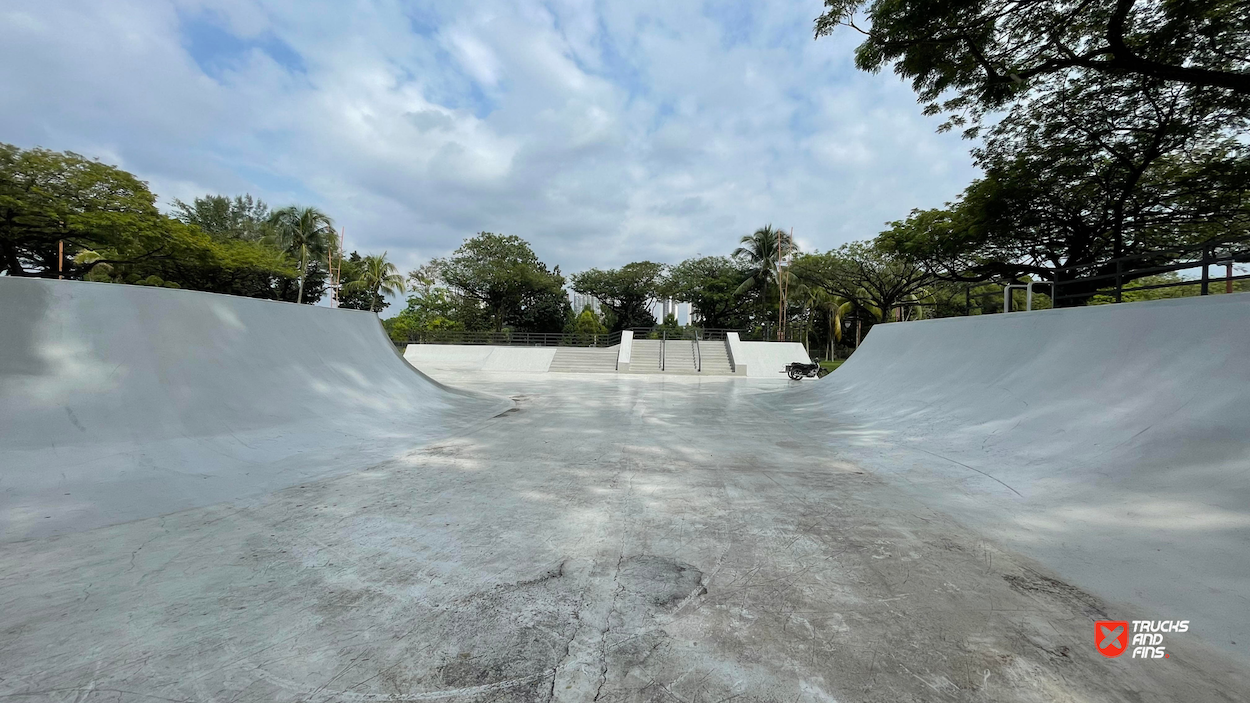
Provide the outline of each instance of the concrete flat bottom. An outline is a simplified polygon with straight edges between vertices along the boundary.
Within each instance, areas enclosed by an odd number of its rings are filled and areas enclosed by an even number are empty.
[[[1131,605],[1104,601],[932,509],[849,461],[835,460],[821,442],[752,399],[788,384],[772,380],[571,375],[519,376],[445,373],[439,380],[513,397],[518,407],[463,435],[417,448],[401,459],[364,470],[305,483],[264,496],[54,537],[0,545],[0,698],[35,700],[322,701],[661,701],[1039,701],[1238,700],[1250,696],[1243,666],[1192,637],[1170,637],[1167,660],[1106,659],[1093,646],[1093,620],[1140,617]]]

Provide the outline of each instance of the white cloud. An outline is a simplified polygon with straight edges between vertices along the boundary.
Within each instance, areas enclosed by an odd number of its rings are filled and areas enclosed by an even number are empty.
[[[729,252],[738,237],[765,223],[794,228],[801,242],[820,249],[875,235],[885,221],[949,200],[974,176],[965,141],[934,133],[935,121],[921,117],[911,92],[894,77],[854,71],[851,35],[813,41],[809,30],[819,3],[782,0],[740,6],[644,0],[606,4],[578,0],[346,3],[299,0],[147,0],[73,1],[11,0],[0,13],[7,40],[0,45],[0,141],[78,151],[116,163],[148,180],[164,201],[209,192],[253,192],[276,206],[295,201],[320,205],[347,228],[350,247],[389,252],[405,266],[448,252],[476,230],[500,231],[529,238],[544,259],[569,271],[648,258],[674,262],[690,255]]]

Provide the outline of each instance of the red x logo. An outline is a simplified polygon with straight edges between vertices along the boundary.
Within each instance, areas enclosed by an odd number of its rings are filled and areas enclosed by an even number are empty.
[[[1129,623],[1125,621],[1095,621],[1095,641],[1098,651],[1106,657],[1116,657],[1120,655],[1126,650],[1129,640]]]

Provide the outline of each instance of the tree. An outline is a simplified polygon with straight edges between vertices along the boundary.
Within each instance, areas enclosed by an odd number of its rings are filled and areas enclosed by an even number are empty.
[[[481,232],[466,241],[449,257],[432,261],[430,271],[449,287],[453,294],[473,305],[461,313],[462,320],[477,312],[484,313],[483,323],[499,331],[545,299],[548,303],[557,294],[563,296],[564,279],[557,268],[553,271],[540,261],[527,242],[516,236]]]
[[[297,274],[277,251],[256,242],[213,238],[195,226],[160,215],[148,186],[127,172],[69,152],[55,152],[42,149],[21,150],[9,145],[0,145],[0,273],[15,276],[58,276],[58,241],[64,244],[64,266],[59,275],[72,279],[179,287],[264,298],[279,298],[279,289]]]
[[[1219,92],[1225,105],[1239,105],[1244,115],[1250,95],[1250,5],[1236,0],[1200,0],[1196,2],[1152,2],[1145,0],[1094,0],[1077,3],[1052,0],[959,0],[945,3],[878,0],[825,0],[826,11],[814,22],[817,39],[845,26],[860,32],[865,38],[855,53],[859,69],[875,72],[892,63],[897,74],[909,80],[929,113],[968,111],[974,123],[984,114],[1021,99],[1040,81],[1060,75],[1094,75],[1117,79],[1125,77]],[[868,28],[861,27],[855,17],[865,12]],[[947,125],[964,123],[959,115]],[[939,105],[939,98],[953,96]]]
[[[417,334],[423,332],[456,331],[464,329],[464,324],[454,319],[458,305],[446,288],[439,287],[431,267],[425,266],[408,273],[408,288],[413,293],[407,297],[407,306],[397,315],[382,322],[394,341],[401,342],[415,339]]]
[[[611,312],[612,332],[637,327],[652,327],[657,323],[650,310],[660,293],[666,267],[659,263],[643,261],[626,264],[619,269],[609,270],[592,269],[572,275],[572,284],[575,291],[595,298]]]
[[[183,223],[197,226],[203,231],[216,239],[233,239],[257,242],[264,240],[269,234],[269,207],[262,201],[247,194],[231,198],[221,195],[209,195],[195,198],[190,205],[175,198],[173,216]]]
[[[311,259],[315,265],[319,265],[320,259],[327,251],[334,237],[333,221],[325,214],[315,207],[288,206],[273,213],[269,221],[273,240],[285,251],[298,257],[299,265],[299,276],[298,291],[295,303],[304,303],[305,283]]]
[[[12,276],[33,276],[54,277],[58,275],[58,242],[63,242],[65,254],[62,276],[79,279],[96,266],[122,262],[122,248],[128,260],[161,255],[169,243],[166,222],[155,207],[155,198],[144,183],[131,174],[71,152],[55,152],[39,148],[23,150],[9,144],[0,144],[0,272]],[[100,256],[89,263],[74,261],[77,253],[84,250],[96,251]]]
[[[766,299],[770,288],[778,289],[781,262],[788,256],[799,253],[790,235],[782,230],[775,229],[769,224],[741,238],[739,247],[734,250],[733,256],[747,265],[747,278],[742,281],[736,292],[741,293],[756,288],[764,292]]]
[[[805,255],[795,262],[793,269],[797,280],[819,287],[851,304],[851,311],[871,313],[878,321],[887,321],[892,310],[901,316],[903,306],[917,304],[916,295],[932,282],[933,277],[922,265],[917,257],[892,251],[880,243],[853,242],[826,253]]]
[[[555,333],[562,332],[573,318],[572,306],[567,293],[563,287],[564,281],[557,266],[554,275],[559,277],[559,286],[549,286],[536,290],[523,298],[519,309],[507,317],[507,324],[516,331],[541,333]]]
[[[844,318],[853,308],[853,303],[818,286],[804,286],[805,299],[806,305],[811,312],[819,312],[825,317],[826,327],[826,358],[832,360],[835,356],[836,344],[841,341]],[[805,347],[808,333],[812,327],[810,313],[808,323],[805,327]]]
[[[951,281],[1023,280],[1061,281],[1119,272],[1125,282],[1151,273],[1150,268],[1168,261],[1167,249],[1213,238],[1234,237],[1250,228],[1250,151],[1237,133],[1248,123],[1232,111],[1212,108],[1212,97],[1190,88],[1164,84],[1144,86],[1099,77],[1059,81],[1030,102],[1016,107],[990,131],[984,146],[973,153],[986,175],[971,185],[954,205],[942,210],[916,211],[881,236],[887,250],[926,261],[931,272]],[[1082,305],[1103,284],[1084,282],[1062,286],[1060,305]],[[1157,256],[1113,265],[1114,258],[1157,252]]]
[[[744,328],[749,326],[752,308],[759,305],[762,290],[754,287],[739,293],[740,284],[751,276],[750,270],[740,261],[722,256],[708,256],[688,259],[673,267],[669,272],[661,288],[662,296],[690,303],[699,323],[704,327],[726,329]]]
[[[405,292],[405,280],[393,263],[387,260],[387,251],[380,255],[367,255],[358,262],[359,277],[343,285],[343,291],[350,293],[365,293],[369,300],[368,311],[373,312],[380,311],[379,303],[383,301],[383,295],[397,295]]]

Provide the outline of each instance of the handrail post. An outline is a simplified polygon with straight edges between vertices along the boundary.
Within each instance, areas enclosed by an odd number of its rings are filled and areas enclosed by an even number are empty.
[[[1209,294],[1209,266],[1210,260],[1209,249],[1204,248],[1202,252],[1201,269],[1201,284],[1200,295],[1205,296]]]
[[[1122,260],[1117,259],[1116,264],[1116,271],[1115,284],[1116,284],[1115,303],[1122,303],[1122,272],[1123,264]]]

